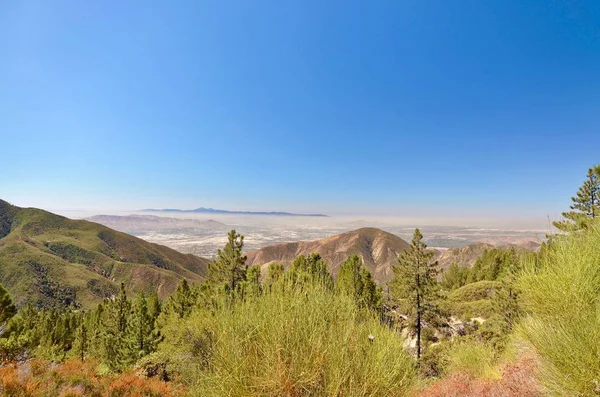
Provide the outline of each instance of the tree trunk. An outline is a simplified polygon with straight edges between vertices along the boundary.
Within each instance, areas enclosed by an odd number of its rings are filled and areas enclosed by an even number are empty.
[[[421,314],[420,299],[420,295],[421,294],[417,293],[417,309],[416,324],[417,344],[416,342],[417,348],[417,360],[419,360],[421,355]]]

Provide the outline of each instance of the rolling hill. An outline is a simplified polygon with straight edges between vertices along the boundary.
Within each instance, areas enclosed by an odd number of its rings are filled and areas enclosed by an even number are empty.
[[[307,241],[281,244],[267,247],[247,253],[247,265],[263,265],[274,262],[288,264],[292,262],[294,258],[300,255],[307,255],[313,253],[319,253],[324,260],[328,263],[333,274],[337,274],[340,265],[352,254],[358,254],[363,260],[364,264],[373,275],[377,283],[384,284],[393,278],[392,265],[395,264],[398,253],[409,246],[407,242],[392,234],[376,228],[363,228],[315,241]]]
[[[16,207],[0,199],[0,281],[9,291],[18,304],[30,303],[43,307],[55,307],[73,304],[88,307],[117,292],[122,281],[129,293],[158,291],[159,296],[164,297],[171,293],[184,278],[192,282],[201,281],[204,277],[209,259],[183,254],[169,248],[148,242],[95,223],[83,220],[72,220],[40,209]]]

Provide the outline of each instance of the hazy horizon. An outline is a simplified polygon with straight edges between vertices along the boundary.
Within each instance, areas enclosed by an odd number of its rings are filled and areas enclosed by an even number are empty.
[[[145,207],[121,208],[108,207],[102,208],[66,208],[46,207],[38,205],[29,205],[7,200],[12,204],[21,207],[30,207],[39,208],[74,219],[80,219],[98,215],[116,215],[123,216],[133,214],[148,214],[186,219],[244,218],[250,220],[268,220],[275,223],[288,223],[293,224],[305,222],[316,223],[330,223],[363,221],[375,225],[380,224],[408,226],[414,227],[441,226],[496,228],[507,230],[549,230],[548,216],[552,220],[559,219],[560,214],[535,217],[525,217],[511,218],[490,216],[486,217],[485,213],[473,211],[469,214],[449,211],[445,214],[441,214],[442,210],[432,214],[430,209],[426,208],[416,211],[412,210],[391,212],[387,214],[377,213],[357,213],[314,211],[297,211],[293,209],[267,208],[260,207],[252,208],[226,208],[201,205],[187,208],[183,208],[172,206],[158,207],[154,209],[170,208],[177,209],[193,209],[201,207],[232,211],[269,211],[284,212],[296,214],[325,214],[325,218],[316,218],[301,216],[247,215],[239,214],[219,214],[184,212],[144,212]],[[480,216],[474,218],[473,214]]]

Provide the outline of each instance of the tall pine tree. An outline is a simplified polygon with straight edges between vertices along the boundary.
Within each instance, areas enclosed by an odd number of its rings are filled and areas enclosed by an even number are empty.
[[[421,335],[425,322],[431,323],[438,313],[437,304],[438,298],[436,277],[438,273],[437,262],[432,260],[434,253],[428,250],[426,244],[422,241],[423,237],[419,229],[415,229],[413,238],[410,247],[399,254],[396,266],[393,267],[394,278],[389,284],[391,297],[398,303],[400,310],[407,314],[416,338],[416,351],[417,359],[421,358]]]
[[[570,199],[574,202],[570,207],[571,211],[562,214],[564,220],[552,222],[557,229],[566,232],[576,231],[587,228],[590,220],[600,217],[600,164],[588,170],[587,179],[577,192],[575,196]]]
[[[352,255],[342,264],[338,273],[337,278],[336,287],[339,292],[346,294],[354,298],[355,302],[359,305],[373,309],[377,309],[382,304],[382,294],[380,288],[378,288],[373,279],[371,274],[363,265],[362,259],[357,255]]]
[[[294,287],[305,288],[303,286],[319,284],[328,288],[332,288],[334,284],[333,279],[326,263],[317,252],[306,256],[302,255],[297,257],[291,264],[286,275],[287,281]]]
[[[245,280],[247,267],[246,262],[246,257],[242,253],[244,237],[236,232],[235,230],[231,230],[228,235],[228,241],[224,248],[218,250],[217,257],[208,265],[208,280],[214,285],[220,285],[225,284],[228,291],[234,293],[241,282]]]
[[[130,348],[133,354],[138,358],[140,358],[151,352],[155,349],[156,340],[154,334],[154,320],[150,313],[147,300],[143,293],[141,293],[134,302],[129,321],[128,328]]]
[[[126,295],[124,284],[122,283],[119,295],[108,300],[104,306],[102,321],[102,325],[100,337],[101,341],[101,350],[103,360],[112,371],[119,371],[123,369],[128,365],[135,361],[136,357],[132,357],[128,342],[127,334],[128,320],[131,310],[131,304]]]
[[[185,278],[179,285],[176,290],[168,299],[165,306],[164,314],[175,313],[180,318],[184,318],[189,314],[196,303],[196,294]]]

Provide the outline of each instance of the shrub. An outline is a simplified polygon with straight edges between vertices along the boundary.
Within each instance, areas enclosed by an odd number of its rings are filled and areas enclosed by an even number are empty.
[[[540,377],[551,394],[560,395],[594,395],[599,392],[597,384],[600,380],[600,343],[600,269],[600,225],[597,221],[588,230],[557,238],[542,252],[537,261],[531,260],[526,263],[523,273],[517,282],[521,290],[522,305],[527,315],[519,329],[524,336],[535,348],[541,357]]]
[[[330,288],[304,285],[303,288],[268,293],[258,298],[226,305],[212,313],[205,310],[194,311],[187,319],[169,322],[165,330],[166,339],[159,351],[169,355],[169,377],[175,370],[184,382],[189,383],[194,394],[205,396],[231,396],[362,395],[381,396],[406,394],[412,385],[414,376],[413,361],[402,349],[402,342],[394,331],[381,325],[378,319],[366,309],[359,309],[351,297],[335,294]]]
[[[498,376],[494,370],[495,356],[496,353],[493,348],[487,344],[476,341],[464,341],[455,344],[448,350],[448,364],[447,369],[449,373],[465,373],[474,378],[487,377],[491,377]]]
[[[99,376],[95,369],[99,364],[94,361],[81,362],[77,360],[72,360],[58,365],[39,360],[18,364],[8,364],[0,368],[0,395],[9,397],[28,397],[49,396],[72,397],[79,396],[102,397],[136,396],[143,397],[162,397],[179,396],[183,394],[183,390],[165,382],[155,379],[146,379],[129,372],[117,375]]]

